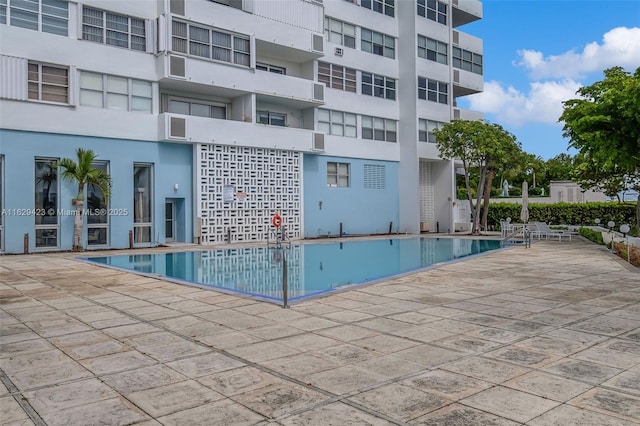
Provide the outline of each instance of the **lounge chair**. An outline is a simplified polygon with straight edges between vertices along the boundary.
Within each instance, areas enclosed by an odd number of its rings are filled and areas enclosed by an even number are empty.
[[[570,240],[571,240],[571,235],[568,231],[558,230],[551,229],[547,223],[541,222],[534,222],[536,227],[536,231],[539,238],[543,236],[547,239],[557,237],[560,242],[564,236]]]

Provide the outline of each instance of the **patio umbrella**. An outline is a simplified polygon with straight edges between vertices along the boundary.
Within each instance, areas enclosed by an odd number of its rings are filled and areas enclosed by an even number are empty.
[[[527,223],[529,219],[528,198],[528,184],[525,180],[522,185],[522,206],[520,216],[521,221],[525,224]]]

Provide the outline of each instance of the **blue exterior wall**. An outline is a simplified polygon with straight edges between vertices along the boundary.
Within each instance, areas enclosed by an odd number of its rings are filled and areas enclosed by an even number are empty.
[[[57,158],[76,158],[75,150],[80,147],[93,150],[97,155],[97,160],[109,162],[109,171],[112,178],[112,196],[109,202],[111,210],[127,214],[110,216],[110,248],[129,248],[129,231],[133,229],[134,218],[133,213],[134,190],[133,185],[133,163],[153,163],[153,242],[163,243],[165,239],[165,199],[179,200],[178,222],[176,232],[177,241],[191,242],[193,237],[193,198],[192,181],[193,146],[186,144],[111,139],[92,137],[6,130],[0,130],[0,153],[4,158],[4,209],[34,209],[35,169],[34,162],[36,157]],[[29,251],[35,251],[34,216],[29,216],[4,215],[4,245],[6,253],[23,253],[23,234],[29,234],[30,243]],[[74,216],[60,216],[59,247],[55,250],[69,250],[72,245]],[[76,209],[70,201],[77,196],[77,185],[59,180],[59,209]],[[87,238],[85,225],[85,248]]]
[[[397,162],[380,161],[305,154],[303,161],[304,203],[304,237],[309,238],[328,235],[337,236],[340,232],[340,223],[343,223],[343,233],[351,235],[388,233],[389,223],[393,221],[393,232],[397,231],[399,216],[399,168]],[[350,163],[350,187],[346,188],[327,186],[327,162]],[[385,182],[384,189],[364,189],[364,164],[385,165]]]

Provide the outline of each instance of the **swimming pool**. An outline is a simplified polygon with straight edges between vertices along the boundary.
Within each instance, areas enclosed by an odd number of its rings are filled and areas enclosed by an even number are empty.
[[[288,300],[293,301],[333,291],[350,285],[370,282],[423,269],[429,266],[500,248],[500,241],[445,238],[397,238],[324,243],[310,243],[281,247],[254,247],[147,254],[120,255],[82,258],[86,261],[151,275],[158,275],[183,282],[239,293],[277,302],[283,302],[283,264],[287,265]]]

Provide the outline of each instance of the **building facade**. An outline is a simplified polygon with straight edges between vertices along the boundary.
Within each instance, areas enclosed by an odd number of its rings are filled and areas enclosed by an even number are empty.
[[[457,108],[458,97],[482,91],[482,40],[462,32],[458,27],[482,18],[482,4],[476,0],[139,0],[132,2],[109,0],[0,0],[0,248],[6,254],[71,249],[73,232],[75,185],[61,180],[55,161],[74,157],[76,148],[92,149],[98,156],[95,166],[105,169],[113,179],[113,195],[107,200],[95,186],[86,187],[85,244],[88,249],[142,247],[175,241],[207,244],[264,241],[272,231],[271,216],[279,212],[291,239],[343,234],[418,233],[422,230],[453,230],[454,164],[439,158],[431,131],[452,119],[482,119],[482,114]]]

